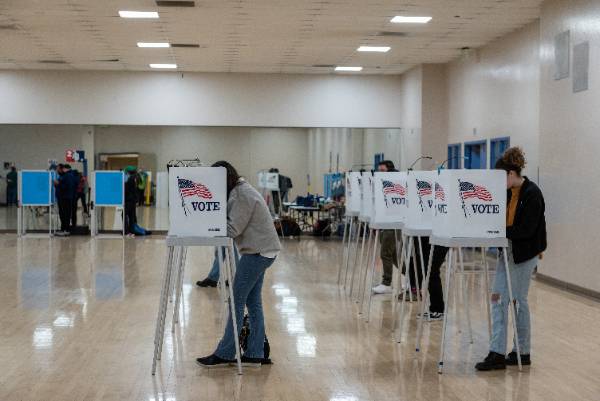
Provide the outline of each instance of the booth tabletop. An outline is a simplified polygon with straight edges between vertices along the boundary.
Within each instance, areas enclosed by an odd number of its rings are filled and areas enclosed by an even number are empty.
[[[398,222],[394,223],[384,223],[370,224],[369,228],[373,229],[378,230],[403,230],[404,226],[404,223]]]
[[[496,248],[506,248],[508,245],[508,238],[478,238],[456,237],[451,238],[445,237],[440,237],[432,236],[430,239],[430,244],[451,248],[462,247],[470,247],[477,248],[481,247]]]
[[[431,229],[422,229],[406,227],[406,225],[402,230],[404,235],[418,237],[429,237],[433,234]]]

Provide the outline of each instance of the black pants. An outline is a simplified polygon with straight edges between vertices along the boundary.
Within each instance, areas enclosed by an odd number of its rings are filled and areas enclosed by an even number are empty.
[[[75,208],[77,208],[77,204],[81,199],[81,202],[84,213],[88,214],[88,209],[86,199],[86,193],[84,192],[79,192],[81,193],[77,193],[75,203]]]
[[[134,203],[126,203],[125,206],[125,233],[127,234],[134,233],[134,227],[137,223],[136,210],[136,204]]]
[[[65,232],[69,232],[71,228],[70,224],[72,216],[73,203],[73,199],[68,198],[64,199],[59,198],[58,200],[59,212],[59,216],[61,224],[61,231]]]
[[[430,296],[430,312],[444,312],[443,288],[441,283],[440,270],[441,266],[444,262],[449,248],[438,246],[434,247],[430,278],[428,289]],[[421,237],[421,242],[423,250],[424,268],[426,274],[429,261],[430,248],[429,237]],[[418,240],[415,238],[416,267],[417,265],[419,288],[423,278],[421,272]],[[409,271],[411,283],[415,288],[414,269],[411,264],[410,273]]]
[[[145,189],[139,189],[138,187],[138,204],[139,206],[143,206],[145,201],[145,195],[144,197]]]

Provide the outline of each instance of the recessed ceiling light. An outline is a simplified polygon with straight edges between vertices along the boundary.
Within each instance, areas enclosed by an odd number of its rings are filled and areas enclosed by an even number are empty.
[[[427,23],[433,18],[429,16],[396,16],[390,21],[393,23],[420,23],[422,24]]]
[[[355,66],[338,66],[336,67],[335,68],[335,72],[336,71],[357,72],[362,71],[363,67]]]
[[[139,42],[138,41],[137,46],[141,48],[169,48],[171,44],[164,42]]]
[[[150,68],[157,69],[175,69],[177,68],[177,64],[162,64],[158,63],[160,64],[149,64]]]
[[[360,46],[357,50],[357,51],[362,52],[383,52],[383,53],[387,52],[392,48],[388,46]]]
[[[119,11],[119,16],[122,18],[127,18],[148,19],[157,19],[160,17],[159,16],[158,12],[152,11],[153,12],[137,11]]]

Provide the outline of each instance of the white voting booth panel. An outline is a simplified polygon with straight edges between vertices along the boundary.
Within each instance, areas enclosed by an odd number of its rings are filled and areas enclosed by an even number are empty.
[[[279,173],[271,173],[264,171],[260,171],[257,176],[258,178],[258,188],[265,189],[275,191],[279,190]]]
[[[183,237],[187,236],[200,237],[223,237],[227,235],[226,221],[227,203],[226,178],[226,169],[222,167],[170,167],[169,172],[169,235]]]
[[[373,197],[372,182],[373,176],[371,172],[363,172],[359,178],[360,196],[360,206],[359,219],[364,222],[369,222],[372,216],[373,208]]]
[[[404,172],[375,172],[373,181],[374,205],[374,210],[372,224],[404,223],[408,212],[407,203],[407,174]]]
[[[434,200],[433,235],[437,237],[454,238],[505,238],[506,214],[506,172],[499,170],[443,170],[435,176],[434,191]]]
[[[430,171],[410,171],[407,173],[408,197],[407,205],[408,209],[407,216],[405,224],[407,228],[421,230],[431,230],[434,211],[434,201],[433,197],[434,179],[438,172]]]
[[[358,215],[360,211],[361,203],[360,177],[361,173],[358,172],[350,172],[346,174],[346,210],[348,214],[353,215]]]

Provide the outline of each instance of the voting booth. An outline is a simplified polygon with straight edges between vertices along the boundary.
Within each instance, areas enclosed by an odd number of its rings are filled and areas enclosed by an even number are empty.
[[[361,211],[361,196],[362,192],[361,185],[361,172],[349,172],[345,174],[345,221],[343,239],[343,253],[338,270],[338,284],[343,284],[345,290],[347,281],[352,249],[353,241],[357,243],[359,236],[359,225],[354,223]],[[356,249],[359,249],[356,243]]]
[[[170,167],[168,172],[169,176],[169,232],[166,240],[167,250],[167,259],[164,273],[156,325],[152,374],[155,374],[157,363],[161,358],[169,299],[173,298],[172,332],[179,320],[179,310],[182,298],[184,272],[188,247],[203,246],[217,248],[217,259],[219,266],[219,292],[224,307],[229,309],[233,322],[233,328],[236,333],[237,328],[233,286],[225,283],[232,283],[235,275],[235,264],[232,238],[227,238],[227,170],[223,167]],[[241,355],[238,336],[234,336],[235,340],[238,372],[242,374]],[[222,316],[226,316],[226,310],[222,310]],[[228,322],[223,317],[223,326]]]
[[[227,207],[226,169],[222,167],[174,167],[169,170],[169,235],[176,236],[223,237],[227,235],[226,215]]]
[[[346,214],[350,216],[358,216],[360,212],[361,202],[361,193],[360,182],[361,172],[350,172],[346,174]]]
[[[372,225],[390,226],[390,228],[400,228],[405,222],[407,218],[408,209],[407,205],[408,201],[407,180],[407,176],[406,172],[375,172],[373,189],[374,199],[374,209]]]
[[[435,176],[434,191],[434,200],[433,235],[437,237],[454,238],[504,238],[506,222],[506,173],[501,170],[443,170]]]
[[[366,223],[370,222],[372,216],[373,208],[373,193],[372,186],[373,174],[370,172],[362,172],[359,178],[360,198],[360,203],[359,220]]]
[[[110,207],[115,209],[115,214],[121,213],[122,231],[123,236],[125,232],[124,209],[125,194],[124,193],[124,186],[126,179],[125,175],[122,171],[104,170],[95,170],[91,176],[91,199],[92,203],[91,214],[91,225],[90,229],[92,236],[98,236],[99,227],[99,223],[101,216],[101,208],[106,208]]]
[[[407,217],[405,223],[405,227],[409,229],[424,230],[432,230],[432,223],[434,211],[434,198],[433,194],[434,182],[434,178],[437,172],[431,171],[409,171],[407,174],[408,197],[407,204],[408,208],[407,213]]]
[[[55,177],[54,172],[43,170],[21,170],[18,174],[18,190],[19,208],[17,218],[17,230],[19,235],[25,235],[27,228],[25,213],[25,209],[31,207],[49,207],[49,235],[52,235],[54,228],[54,219],[53,206],[55,203],[55,191],[53,181]]]

